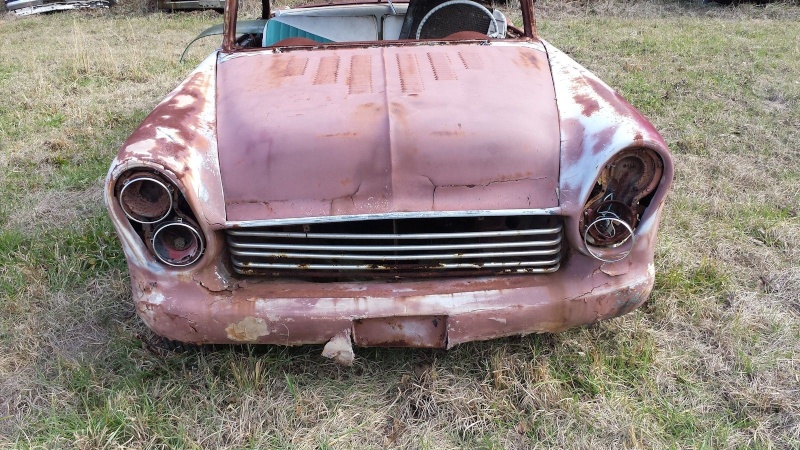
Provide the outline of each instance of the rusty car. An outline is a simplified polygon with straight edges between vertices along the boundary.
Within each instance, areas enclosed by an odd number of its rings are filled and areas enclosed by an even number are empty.
[[[673,177],[673,161],[664,140],[650,123],[613,89],[536,33],[533,0],[520,0],[518,12],[471,0],[347,0],[273,11],[265,0],[258,20],[237,20],[238,0],[228,0],[221,30],[222,44],[149,114],[118,151],[106,181],[105,200],[127,260],[136,312],[154,334],[185,343],[325,344],[322,354],[348,365],[353,359],[353,345],[449,348],[465,342],[532,333],[555,332],[626,314],[641,305],[653,290],[655,241],[663,205]]]

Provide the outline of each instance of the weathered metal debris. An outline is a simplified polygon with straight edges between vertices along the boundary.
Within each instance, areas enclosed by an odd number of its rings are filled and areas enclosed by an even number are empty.
[[[40,0],[5,0],[5,8],[19,16],[25,16],[51,12],[79,9],[85,9],[108,8],[114,5],[115,0],[72,0],[62,1]]]

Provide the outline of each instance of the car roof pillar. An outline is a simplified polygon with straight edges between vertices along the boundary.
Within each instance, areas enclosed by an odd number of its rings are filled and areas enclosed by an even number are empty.
[[[235,49],[236,27],[236,22],[238,7],[238,0],[226,0],[225,5],[223,25],[223,37],[222,50],[225,52],[231,52]]]
[[[261,19],[268,19],[270,15],[270,0],[262,0],[262,8]]]
[[[520,0],[523,17],[523,22],[524,32],[525,36],[536,38],[535,20],[534,11],[533,5],[535,0]]]

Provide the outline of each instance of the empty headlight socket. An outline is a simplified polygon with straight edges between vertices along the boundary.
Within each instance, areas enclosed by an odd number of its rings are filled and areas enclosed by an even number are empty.
[[[601,247],[615,247],[621,245],[630,238],[655,193],[663,173],[663,161],[655,151],[645,147],[634,147],[622,150],[608,160],[597,179],[581,216],[580,225],[581,234],[586,236],[586,244]]]
[[[122,211],[127,217],[131,225],[151,253],[164,264],[176,267],[190,265],[197,261],[202,254],[205,244],[203,234],[188,203],[179,188],[165,176],[154,170],[134,169],[122,174],[118,179],[115,186],[115,195]],[[198,246],[200,252],[187,263],[173,264],[164,260],[164,256],[159,254],[153,241],[158,231],[168,225],[183,225],[191,229],[199,239]]]

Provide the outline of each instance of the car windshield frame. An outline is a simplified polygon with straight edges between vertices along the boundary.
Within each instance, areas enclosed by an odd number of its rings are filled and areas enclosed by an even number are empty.
[[[224,54],[244,51],[261,50],[261,48],[246,48],[237,44],[236,27],[238,16],[239,4],[238,0],[226,0],[225,4],[223,26],[223,41],[221,50]],[[506,38],[502,40],[523,41],[533,41],[538,40],[535,24],[534,7],[534,0],[520,0],[520,10],[522,15],[523,25],[520,36],[516,38]],[[403,40],[366,41],[324,43],[316,47],[350,47],[384,45],[413,45],[422,42],[460,42],[441,39],[405,39]],[[293,9],[346,5],[385,5],[392,6],[398,4],[409,4],[411,0],[398,1],[374,0],[340,0],[323,3],[311,3],[298,6]],[[262,7],[261,20],[268,20],[272,15],[269,0],[262,0]]]

